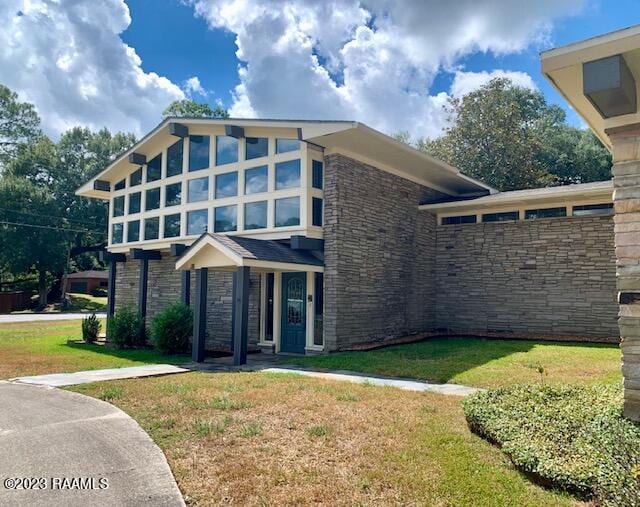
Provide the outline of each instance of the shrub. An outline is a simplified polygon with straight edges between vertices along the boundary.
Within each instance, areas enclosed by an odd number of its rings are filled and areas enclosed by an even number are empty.
[[[193,323],[193,313],[191,308],[181,303],[177,303],[167,307],[154,318],[151,327],[151,339],[156,348],[165,353],[170,354],[186,352],[189,348],[189,339],[192,335]]]
[[[519,385],[475,394],[464,401],[465,414],[471,430],[500,446],[516,466],[542,484],[560,488],[602,505],[618,505],[640,506],[640,425],[622,417],[622,389],[615,385],[583,386],[559,386]]]
[[[95,297],[107,297],[108,295],[107,289],[99,287],[96,287],[91,291],[91,295]]]
[[[82,337],[85,342],[90,343],[97,341],[98,335],[100,331],[101,327],[101,323],[94,313],[87,317],[83,319],[82,324]]]
[[[116,345],[118,348],[122,348],[142,346],[146,345],[146,331],[143,319],[132,308],[123,308],[116,313],[111,319],[109,323],[109,341]]]

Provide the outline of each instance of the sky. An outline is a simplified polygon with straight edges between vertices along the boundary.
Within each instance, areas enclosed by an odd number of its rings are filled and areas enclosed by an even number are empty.
[[[581,127],[582,123],[540,73],[539,51],[640,23],[640,0],[354,0],[3,0],[0,5],[0,82],[17,92],[21,100],[33,103],[40,114],[45,132],[54,138],[75,125],[145,134],[161,120],[163,109],[173,100],[186,98],[225,106],[233,117],[359,120],[390,135],[405,130],[414,138],[439,136],[449,120],[443,108],[449,97],[460,96],[479,87],[495,76],[507,76],[520,85],[540,90],[549,101],[566,109],[568,122]]]

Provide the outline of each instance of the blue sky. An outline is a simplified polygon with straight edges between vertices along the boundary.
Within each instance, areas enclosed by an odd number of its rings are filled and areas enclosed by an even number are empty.
[[[75,125],[145,134],[161,120],[163,110],[171,101],[187,97],[224,105],[236,117],[323,119],[348,119],[361,121],[390,135],[406,129],[412,137],[438,137],[449,120],[443,108],[448,99],[471,91],[496,76],[507,76],[520,85],[540,89],[550,102],[568,107],[540,74],[539,51],[640,23],[638,0],[322,0],[57,0],[3,0],[0,4],[0,82],[18,93],[20,99],[34,104],[41,116],[44,130],[54,138]],[[582,127],[578,117],[568,110],[568,121]]]

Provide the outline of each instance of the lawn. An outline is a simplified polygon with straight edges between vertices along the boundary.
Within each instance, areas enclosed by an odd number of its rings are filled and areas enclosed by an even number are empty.
[[[50,373],[71,372],[83,370],[131,366],[149,363],[167,363],[174,364],[190,361],[189,356],[164,356],[153,350],[119,350],[107,349],[98,345],[68,345],[67,340],[81,338],[81,320],[59,321],[0,324],[0,379],[29,375]]]
[[[621,357],[618,345],[514,340],[503,340],[459,337],[455,338],[437,338],[415,343],[362,352],[348,352],[291,359],[297,364],[310,367],[347,370],[390,376],[410,377],[438,382],[447,382],[479,387],[492,388],[515,383],[538,382],[542,379],[537,367],[542,366],[545,370],[544,381],[550,383],[576,383],[617,382],[621,380],[620,365]]]
[[[263,373],[190,373],[178,375],[76,386],[73,390],[103,399],[115,404],[134,417],[164,451],[187,504],[204,505],[308,505],[312,504],[345,505],[409,504],[414,505],[570,505],[576,502],[567,496],[540,488],[515,471],[509,460],[498,449],[471,433],[467,427],[459,398],[425,393],[406,392],[395,389]]]
[[[88,294],[72,293],[68,294],[70,304],[66,311],[75,312],[103,312],[107,310],[107,296],[93,296]]]

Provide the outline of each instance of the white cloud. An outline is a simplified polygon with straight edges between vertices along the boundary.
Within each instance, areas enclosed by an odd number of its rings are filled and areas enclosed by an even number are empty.
[[[495,78],[508,78],[516,85],[535,90],[537,87],[530,75],[524,72],[516,71],[507,71],[498,69],[490,72],[485,71],[477,72],[469,72],[459,71],[455,73],[453,81],[450,88],[450,94],[455,97],[460,97],[482,86]]]
[[[71,127],[80,124],[96,129],[105,126],[113,130],[133,131],[139,135],[146,133],[160,120],[162,111],[171,101],[185,97],[183,91],[171,81],[152,72],[144,72],[141,67],[141,60],[134,50],[122,42],[120,35],[129,25],[131,20],[128,8],[123,0],[4,0],[0,5],[0,21],[3,27],[0,31],[0,82],[17,92],[21,99],[35,104],[42,118],[45,131],[54,136]]]
[[[204,89],[198,77],[194,76],[185,81],[183,88],[187,96],[191,97],[195,94],[201,95],[201,96],[205,97],[209,94],[207,90]]]
[[[578,12],[584,0],[540,0],[533,2],[506,0],[460,0],[445,2],[438,0],[329,0],[321,2],[309,0],[190,0],[198,15],[204,18],[212,28],[221,28],[236,34],[237,56],[243,62],[239,71],[240,85],[235,88],[231,115],[244,116],[356,119],[389,133],[407,129],[417,136],[437,136],[447,120],[442,108],[448,97],[447,93],[429,94],[429,88],[439,70],[457,70],[453,93],[481,84],[487,75],[463,72],[456,68],[461,57],[477,51],[505,54],[521,51],[535,44],[548,41],[554,18]],[[519,84],[533,85],[531,78],[522,72],[496,71],[515,78]]]

